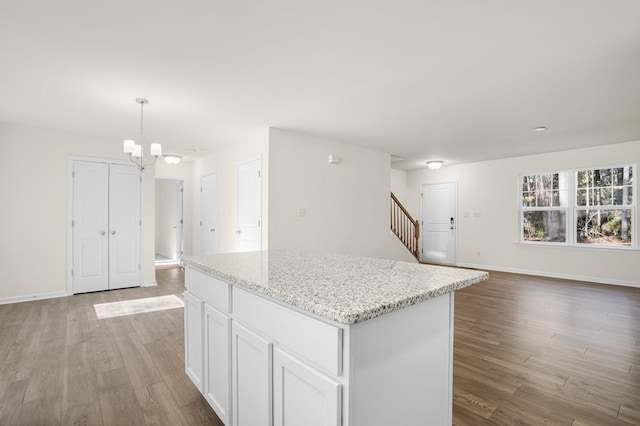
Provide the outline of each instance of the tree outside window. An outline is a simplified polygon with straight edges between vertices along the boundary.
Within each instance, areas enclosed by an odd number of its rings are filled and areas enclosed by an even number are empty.
[[[556,173],[528,175],[522,176],[522,237],[524,241],[536,241],[565,243],[567,239],[567,211],[568,207],[567,172],[558,172]]]
[[[555,243],[567,245],[595,245],[605,247],[636,247],[633,240],[634,230],[635,207],[634,192],[634,166],[614,166],[556,172],[540,173],[521,175],[520,180],[521,203],[520,208],[520,241],[525,242]]]
[[[633,170],[631,166],[621,167],[581,170],[576,173],[576,241],[581,244],[591,244],[621,246],[632,246],[633,186]]]

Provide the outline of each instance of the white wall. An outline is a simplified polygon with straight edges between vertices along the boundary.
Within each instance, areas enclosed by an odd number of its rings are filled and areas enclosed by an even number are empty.
[[[439,170],[417,170],[408,173],[407,208],[413,214],[419,214],[421,184],[454,181],[458,181],[458,261],[460,265],[473,266],[490,269],[530,273],[547,276],[556,276],[591,281],[640,286],[640,252],[573,247],[529,246],[515,243],[519,233],[518,210],[519,205],[518,174],[588,167],[607,166],[630,163],[640,163],[640,141],[633,142],[567,151],[443,167]],[[473,212],[480,212],[480,218],[474,218]],[[470,212],[468,219],[463,216],[465,212]],[[636,214],[634,226],[638,223]],[[636,230],[636,240],[640,237]]]
[[[217,186],[217,200],[216,249],[219,253],[236,251],[237,207],[237,166],[238,162],[249,158],[261,156],[262,160],[262,249],[269,248],[268,236],[269,172],[269,145],[267,129],[266,128],[240,143],[235,143],[217,151],[208,156],[193,162],[192,178],[189,187],[189,193],[194,194],[191,198],[188,205],[189,217],[192,224],[192,248],[194,254],[200,254],[200,188],[202,176],[216,172]]]
[[[68,162],[69,156],[85,156],[124,160],[121,141],[85,135],[60,132],[0,123],[0,158],[4,159],[0,171],[0,222],[4,228],[0,245],[0,268],[3,272],[3,277],[0,281],[0,302],[24,296],[43,296],[65,293],[67,288],[67,234],[69,225],[67,213],[68,181],[71,177]],[[143,189],[143,281],[148,284],[155,281],[154,258],[154,217],[153,208],[154,190],[153,167],[144,172]]]
[[[411,261],[416,261],[390,231],[389,215],[390,203],[390,158],[389,154],[281,129],[271,128],[269,134],[269,249],[299,248],[312,250],[327,251]],[[330,164],[327,157],[331,154],[341,157],[341,164]],[[299,207],[306,209],[306,217],[297,217]]]
[[[398,199],[404,206],[407,202],[408,196],[407,189],[407,185],[408,175],[407,171],[401,170],[391,169],[390,173],[391,181],[391,190]]]

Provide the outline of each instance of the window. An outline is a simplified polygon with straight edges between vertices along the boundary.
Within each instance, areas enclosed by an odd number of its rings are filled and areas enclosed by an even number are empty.
[[[527,175],[522,177],[522,240],[529,241],[566,242],[568,202],[567,183],[568,174],[563,172],[545,174]]]
[[[628,246],[632,245],[633,187],[633,170],[631,166],[597,169],[579,170],[576,175],[576,229],[577,243],[620,246]]]
[[[580,246],[593,245],[608,247],[624,247],[634,246],[632,224],[635,217],[634,183],[633,166],[620,166],[522,175],[520,179],[520,241],[535,243],[575,244]]]

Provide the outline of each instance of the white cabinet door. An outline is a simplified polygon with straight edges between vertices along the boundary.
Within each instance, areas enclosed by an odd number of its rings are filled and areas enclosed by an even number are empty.
[[[341,410],[342,404],[341,385],[287,354],[274,348],[273,363],[273,379],[274,393],[273,397],[274,411],[274,426],[296,425],[315,426],[339,426],[341,422]]]
[[[113,289],[136,286],[140,286],[141,276],[140,250],[141,240],[141,190],[140,173],[135,166],[110,164],[109,193],[109,289]]]
[[[79,161],[75,161],[73,167],[74,176],[73,182],[73,293],[81,293],[108,289],[109,281],[108,227],[109,223],[108,211],[109,165],[105,163]]]
[[[271,343],[233,321],[232,326],[232,367],[233,399],[233,426],[272,426],[272,397],[271,368],[272,356]]]
[[[203,301],[188,292],[184,292],[184,300],[185,340],[185,369],[186,373],[191,379],[201,393],[203,390]]]
[[[231,368],[230,364],[231,318],[205,303],[204,310],[204,396],[225,425],[230,425],[230,386]]]

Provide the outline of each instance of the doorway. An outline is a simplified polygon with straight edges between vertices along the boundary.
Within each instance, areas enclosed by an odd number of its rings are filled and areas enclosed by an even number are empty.
[[[184,180],[172,178],[163,178],[159,177],[155,179],[155,265],[182,265],[182,259],[184,252]]]
[[[457,261],[457,220],[456,213],[457,185],[454,181],[449,183],[427,184],[422,186],[422,242],[421,260],[427,262],[455,265]]]

